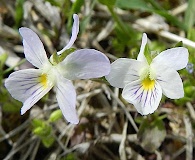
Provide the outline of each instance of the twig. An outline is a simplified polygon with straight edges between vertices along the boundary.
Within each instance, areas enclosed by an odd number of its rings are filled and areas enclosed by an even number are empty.
[[[185,3],[181,5],[174,9],[170,11],[171,14],[175,16],[181,13],[185,12],[186,8],[187,10],[188,4],[189,3]]]
[[[31,142],[35,140],[35,136],[34,135],[31,139],[25,142],[20,146],[18,147],[14,150],[9,153],[4,159],[5,160],[10,160],[11,157],[20,150],[25,147],[31,143],[33,143]]]
[[[173,154],[171,158],[172,158],[172,160],[176,159],[177,157],[185,151],[186,146],[184,146],[178,150]]]
[[[177,42],[182,41],[183,43],[184,44],[191,47],[195,48],[195,42],[188,39],[174,34],[167,31],[159,31],[156,33],[163,37],[171,40]]]
[[[39,139],[38,138],[35,146],[31,155],[30,160],[35,160],[36,155],[40,145],[41,140]]]
[[[195,122],[195,111],[191,103],[189,102],[187,102],[186,105],[189,111],[191,117]]]
[[[111,96],[114,98],[124,111],[128,119],[132,125],[136,132],[138,132],[138,128],[133,119],[131,115],[127,110],[125,106],[118,97],[117,98],[113,92],[112,92],[110,88],[104,85],[103,84],[103,88],[106,90],[109,90]]]
[[[22,130],[26,128],[26,127],[29,123],[29,120],[26,120],[25,122],[18,127],[6,134],[4,137],[0,138],[0,142],[6,139],[8,139],[16,134]]]
[[[193,138],[193,133],[191,123],[189,117],[188,117],[184,115],[184,116],[183,118],[186,130],[186,160],[192,160],[193,156],[193,140],[192,142]]]
[[[157,34],[162,37],[169,39],[176,42],[182,41],[184,45],[195,48],[195,42],[183,37],[179,36],[168,31],[168,27],[166,23],[160,18],[162,17],[152,15],[147,18],[143,19],[138,19],[133,26],[139,30],[147,32],[152,32]]]
[[[120,159],[122,160],[126,160],[127,159],[126,156],[126,151],[125,147],[126,149],[125,144],[127,133],[127,127],[128,125],[127,120],[124,125],[122,134],[122,138],[121,142],[119,146],[119,151]]]

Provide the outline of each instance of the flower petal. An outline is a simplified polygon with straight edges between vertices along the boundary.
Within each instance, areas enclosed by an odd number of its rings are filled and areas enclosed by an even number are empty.
[[[41,83],[39,79],[41,75],[41,71],[36,69],[25,69],[27,70],[23,70],[17,71],[13,73],[6,79],[5,84],[6,87],[12,96],[14,98],[22,102],[23,102],[23,106],[21,110],[21,114],[23,114],[29,109],[39,100],[54,86],[50,83],[50,84],[46,86]]]
[[[145,47],[147,43],[147,37],[146,33],[143,33],[141,46],[140,51],[138,55],[137,60],[140,61],[147,63],[147,60],[144,54]]]
[[[187,49],[183,47],[176,47],[178,48],[174,48],[166,50],[162,52],[157,56],[153,59],[153,62],[157,64],[157,63],[160,64],[165,65],[172,68],[176,70],[179,70],[185,68],[188,62],[188,58],[189,54]]]
[[[75,89],[71,81],[68,80],[62,77],[58,77],[58,80],[56,86],[56,95],[59,106],[62,111],[63,114],[67,121],[74,124],[78,124],[79,120],[76,111],[76,94]]]
[[[158,82],[155,82],[153,89],[149,89],[147,90],[141,85],[141,81],[138,80],[128,84],[128,86],[127,84],[123,90],[122,95],[122,96],[127,102],[132,103],[140,114],[145,115],[153,113],[158,107],[162,96],[162,90]]]
[[[73,14],[74,24],[73,22],[72,31],[72,35],[70,40],[66,46],[60,51],[57,52],[58,55],[62,53],[66,50],[70,48],[71,48],[75,41],[77,37],[79,30],[79,18],[77,14]]]
[[[24,53],[27,60],[32,64],[38,68],[42,68],[44,64],[48,64],[49,62],[43,45],[41,41],[35,32],[34,33],[31,29],[24,27],[23,27],[18,30],[23,38]]]
[[[161,86],[163,91],[163,94],[169,98],[174,99],[178,99],[183,97],[184,95],[183,84],[181,79],[180,76],[177,71],[176,71],[172,68],[170,68],[166,66],[154,63],[152,63],[151,66],[153,68],[155,68],[156,75],[156,79]]]
[[[107,80],[112,86],[120,88],[124,88],[125,85],[131,82],[139,79],[139,72],[143,66],[143,63],[139,61],[132,59],[123,58],[119,58],[111,64],[111,69],[110,73],[106,76],[105,76]]]
[[[60,69],[59,69],[62,75],[64,75],[64,77],[70,80],[79,79],[85,79],[96,78],[104,76],[110,73],[110,62],[108,58],[102,53],[96,50],[92,49],[80,49],[68,55],[65,59],[65,60],[58,64],[58,65]]]

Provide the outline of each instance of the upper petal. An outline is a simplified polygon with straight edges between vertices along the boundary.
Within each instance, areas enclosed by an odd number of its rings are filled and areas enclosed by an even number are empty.
[[[112,86],[120,88],[124,88],[125,85],[131,82],[139,79],[139,72],[143,66],[144,66],[142,62],[132,59],[123,58],[119,58],[111,64],[111,70],[109,74],[106,77],[107,80]]]
[[[31,29],[24,27],[23,27],[19,29],[19,31],[23,39],[24,53],[27,60],[31,63],[38,68],[42,68],[44,64],[45,64],[49,63],[44,47],[41,41],[35,32],[34,33]]]
[[[144,87],[142,85],[140,80],[139,80],[128,84],[128,86],[127,84],[123,90],[122,95],[122,96],[126,101],[133,104],[139,113],[143,115],[147,115],[152,113],[158,108],[162,95],[162,91],[161,86],[157,83],[159,82],[155,82],[154,87],[151,89],[144,89]]]
[[[185,68],[188,62],[188,60],[189,54],[187,49],[183,47],[178,47],[176,48],[168,49],[162,52],[157,56],[153,59],[153,62],[157,64],[160,64],[165,65],[172,68],[176,70],[179,70]]]
[[[73,18],[74,20],[72,28],[72,35],[70,40],[66,46],[60,51],[57,52],[58,55],[62,53],[67,49],[71,48],[75,41],[77,37],[79,30],[79,18],[77,14],[73,14]]]
[[[163,94],[169,98],[174,99],[178,99],[183,97],[184,95],[183,84],[181,79],[180,76],[177,71],[172,68],[162,65],[154,63],[153,64],[152,62],[151,67],[155,69],[156,75],[156,79],[161,86],[162,88]]]
[[[48,83],[46,86],[45,83],[41,83],[40,78],[42,75],[41,76],[41,71],[36,69],[25,69],[27,70],[23,70],[17,71],[13,73],[7,78],[5,82],[5,86],[12,96],[14,98],[22,102],[23,102],[23,106],[21,110],[21,114],[23,114],[29,109],[39,100],[53,87],[52,83]]]
[[[75,89],[71,81],[68,80],[62,77],[58,77],[57,83],[56,86],[56,95],[59,106],[62,111],[62,112],[64,116],[67,121],[74,124],[78,124],[79,120],[76,111],[76,94]]]
[[[147,43],[147,37],[146,33],[143,33],[141,47],[140,46],[140,51],[138,55],[137,60],[140,61],[147,63],[147,60],[144,54],[145,47]]]
[[[58,67],[62,75],[64,75],[64,77],[70,80],[79,79],[85,79],[96,78],[101,77],[107,75],[110,71],[110,62],[108,58],[102,53],[96,50],[92,49],[80,49],[68,55],[65,59],[65,60],[58,64],[59,67]]]

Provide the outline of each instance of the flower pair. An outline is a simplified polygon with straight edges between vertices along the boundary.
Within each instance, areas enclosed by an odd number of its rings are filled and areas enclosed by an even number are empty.
[[[165,50],[155,57],[152,57],[148,49],[147,42],[147,37],[145,33],[143,34],[141,48],[137,60],[124,58],[120,58],[118,59],[110,65],[109,59],[102,53],[93,49],[83,49],[77,50],[71,53],[64,58],[64,52],[69,52],[77,37],[79,30],[79,17],[75,14],[73,15],[74,21],[72,31],[72,35],[68,44],[60,51],[55,54],[48,60],[42,43],[37,35],[30,29],[23,27],[18,30],[23,38],[24,53],[27,60],[39,69],[29,69],[17,71],[11,74],[5,82],[5,86],[14,98],[24,103],[20,113],[23,114],[28,110],[47,93],[54,87],[56,92],[56,97],[60,108],[67,121],[76,124],[79,122],[76,111],[76,93],[71,80],[96,78],[106,76],[107,81],[114,87],[123,88],[122,97],[128,102],[133,104],[139,113],[146,115],[154,112],[157,108],[162,97],[162,93],[166,96],[173,99],[177,99],[184,96],[183,86],[182,81],[177,71],[187,66],[188,58],[188,52],[186,48],[180,47]]]

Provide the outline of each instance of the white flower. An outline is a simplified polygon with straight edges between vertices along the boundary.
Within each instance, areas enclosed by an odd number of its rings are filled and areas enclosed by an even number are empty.
[[[142,39],[142,43],[140,51],[137,60],[124,58],[117,59],[116,61],[111,64],[111,72],[106,77],[107,80],[112,86],[120,88],[124,88],[122,94],[123,98],[130,103],[132,103],[140,114],[145,115],[152,113],[158,108],[162,96],[162,92],[166,96],[172,99],[176,99],[180,98],[184,96],[183,84],[181,79],[177,71],[187,66],[188,60],[188,56],[189,54],[187,48],[180,47],[169,49],[162,52],[154,58],[152,60],[150,52],[149,55],[149,59],[145,54],[147,51],[147,36],[144,32]]]
[[[42,43],[36,33],[29,29],[24,27],[23,27],[18,30],[23,38],[24,52],[26,59],[36,67],[39,69],[28,69],[17,71],[11,74],[5,82],[5,86],[14,98],[24,103],[21,109],[21,114],[23,114],[28,110],[47,93],[51,90],[52,87],[55,87],[56,93],[56,97],[60,108],[63,114],[67,121],[76,124],[79,122],[76,111],[76,92],[71,80],[80,79],[85,79],[101,77],[108,74],[110,70],[110,63],[108,58],[102,53],[96,50],[92,49],[83,49],[77,50],[70,54],[61,62],[57,64],[53,64],[48,59]],[[60,54],[71,47],[76,39],[79,29],[79,17],[75,14],[73,15],[74,21],[72,31],[72,35],[69,42],[62,50],[57,53]]]

